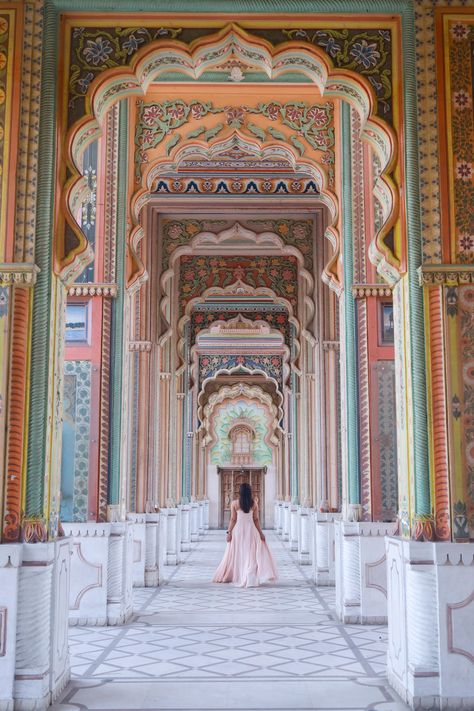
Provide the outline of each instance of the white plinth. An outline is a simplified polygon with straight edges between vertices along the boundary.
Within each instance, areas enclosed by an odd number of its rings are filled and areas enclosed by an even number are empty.
[[[278,511],[276,515],[277,523],[277,535],[283,539],[284,521],[284,501],[278,501],[277,504]]]
[[[312,547],[311,543],[312,533],[311,529],[312,525],[312,512],[310,509],[303,507],[298,507],[298,561],[300,565],[310,565],[312,561]]]
[[[290,510],[290,535],[289,539],[290,545],[290,550],[294,551],[298,551],[298,536],[299,532],[298,511],[298,506],[291,503]]]
[[[335,566],[335,521],[341,518],[341,513],[327,513],[315,512],[313,515],[313,578],[316,585],[321,586],[334,586],[336,573]]]
[[[167,538],[166,561],[166,565],[178,565],[177,544],[177,518],[178,510],[175,508],[167,508]]]
[[[205,531],[204,520],[204,501],[199,501],[198,504],[198,522],[199,536],[201,537],[203,536]]]
[[[160,567],[159,554],[159,524],[160,516],[157,512],[150,514],[146,514],[145,535],[145,587],[157,587],[159,584],[159,571]]]
[[[282,534],[282,538],[285,542],[290,540],[290,502],[284,502],[283,507],[283,519]]]
[[[13,688],[14,709],[20,711],[41,711],[54,702],[69,681],[70,671],[68,640],[68,609],[70,562],[70,540],[60,538],[57,542],[22,545],[22,563],[19,569],[18,584],[15,663],[15,674]]]
[[[180,506],[181,510],[181,538],[180,547],[181,551],[186,552],[190,551],[191,546],[190,529],[190,514],[191,508],[189,504],[184,504]]]
[[[474,709],[474,544],[418,542],[392,537],[386,539],[388,594],[388,655],[387,672],[390,683],[411,707],[417,709]]]
[[[111,523],[90,523],[63,523],[64,531],[71,541],[72,556],[71,561],[71,579],[69,597],[69,623],[73,625],[113,625],[122,623],[132,615],[132,589],[134,570],[134,524],[129,522]]]
[[[209,500],[205,499],[203,503],[204,503],[204,528],[206,532],[209,528]]]
[[[127,515],[127,520],[131,523],[132,527],[133,553],[133,575],[132,579],[134,587],[144,587],[145,583],[146,547],[146,514],[142,513],[131,513]]]
[[[159,561],[159,576],[160,584],[164,579],[164,567],[167,563],[167,554],[168,522],[168,517],[167,513],[168,509],[162,508],[159,515],[159,547],[158,551]]]
[[[199,538],[199,507],[198,502],[191,502],[190,523],[190,538],[191,542],[196,542]]]
[[[336,585],[336,612],[340,620],[346,623],[383,624],[387,623],[387,599],[385,535],[393,535],[397,527],[397,523],[335,521]]]
[[[0,549],[0,711],[13,711],[13,691],[15,671],[16,639],[18,592],[19,574],[22,558],[22,544],[1,544]]]

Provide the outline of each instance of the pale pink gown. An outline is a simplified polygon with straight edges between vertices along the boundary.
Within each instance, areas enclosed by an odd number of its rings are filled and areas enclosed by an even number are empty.
[[[253,520],[253,509],[247,513],[237,508],[237,521],[232,532],[232,540],[228,542],[224,556],[213,577],[213,583],[232,583],[239,587],[255,587],[268,581],[273,581],[277,579],[277,572],[275,563],[266,542],[262,541]]]

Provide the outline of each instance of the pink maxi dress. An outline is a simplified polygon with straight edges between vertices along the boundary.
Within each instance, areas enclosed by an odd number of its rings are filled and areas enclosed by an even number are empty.
[[[262,541],[253,520],[254,512],[252,508],[248,514],[237,508],[237,521],[233,529],[231,541],[227,543],[225,554],[213,577],[213,583],[232,583],[239,587],[255,587],[268,581],[275,581],[277,577],[277,571],[275,563],[266,542]]]

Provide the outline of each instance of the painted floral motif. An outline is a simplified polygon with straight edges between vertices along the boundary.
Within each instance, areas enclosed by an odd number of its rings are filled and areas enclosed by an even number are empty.
[[[127,27],[113,26],[97,28],[76,27],[72,28],[70,61],[69,94],[70,124],[82,115],[84,108],[84,96],[92,79],[106,68],[127,65],[135,52],[151,42],[164,37],[177,38],[186,43],[212,32],[209,28],[186,28],[148,27],[144,26]],[[260,29],[254,28],[251,33],[264,37],[275,45],[290,39],[298,39],[312,43],[322,48],[331,58],[336,67],[351,69],[367,77],[373,86],[378,99],[379,113],[386,119],[391,120],[392,108],[391,66],[392,62],[391,32],[386,29],[334,29],[318,30],[301,28],[294,30]],[[451,31],[458,41],[464,39],[468,32],[468,27],[459,23]],[[219,49],[216,54],[216,60],[219,56]]]
[[[203,354],[199,356],[199,380],[200,386],[205,379],[212,377],[220,371],[239,368],[252,371],[259,370],[265,372],[266,375],[276,380],[282,390],[283,372],[283,358],[281,354],[264,355],[238,355],[234,354],[226,355],[209,355]]]
[[[242,225],[258,233],[265,231],[274,232],[281,237],[284,243],[298,248],[305,260],[305,267],[311,272],[313,268],[313,220],[303,220],[279,219],[281,220],[262,219],[244,221]],[[168,269],[170,257],[177,248],[190,243],[193,237],[200,232],[207,231],[218,232],[232,225],[229,221],[209,220],[177,220],[167,219],[162,222],[162,261],[164,270]]]
[[[79,117],[84,109],[84,97],[92,80],[102,71],[109,68],[128,64],[134,53],[142,46],[160,38],[166,37],[177,38],[183,30],[163,27],[156,28],[136,27],[123,28],[119,27],[87,28],[79,26],[72,29],[70,63],[69,94],[70,124]]]
[[[295,310],[297,306],[297,261],[295,257],[265,256],[253,257],[235,256],[217,257],[188,255],[181,257],[180,266],[179,288],[180,298],[180,310],[183,315],[187,303],[192,299],[198,297],[207,289],[214,287],[224,288],[240,280],[254,288],[263,287],[271,289],[276,295],[287,299]]]
[[[371,30],[347,29],[308,30],[301,28],[294,30],[283,30],[283,34],[286,39],[297,39],[309,42],[322,48],[331,58],[336,67],[353,70],[365,76],[370,82],[375,91],[378,101],[378,113],[387,120],[391,120],[392,114],[392,61],[391,32],[387,29],[375,29]]]
[[[454,212],[456,235],[456,260],[463,263],[471,263],[474,259],[474,130],[473,95],[474,59],[473,49],[474,35],[474,23],[454,21],[449,24],[449,57],[451,73],[451,82],[453,89],[451,96],[451,122],[450,131],[452,139],[454,173],[452,177],[454,192]]]
[[[229,433],[235,423],[244,421],[250,425],[255,435],[252,445],[252,464],[259,466],[264,466],[272,464],[272,449],[265,441],[268,430],[268,414],[262,406],[243,400],[229,402],[218,410],[214,423],[214,431],[217,441],[211,451],[211,463],[220,466],[232,463],[232,448]]]
[[[156,147],[175,130],[193,119],[200,120],[211,114],[224,114],[227,127],[245,129],[262,141],[273,139],[285,141],[289,140],[302,156],[305,151],[305,146],[299,138],[303,138],[314,150],[322,152],[321,160],[326,165],[330,184],[334,182],[335,140],[333,121],[333,105],[330,101],[320,105],[309,105],[302,102],[290,102],[283,104],[276,102],[258,104],[256,107],[244,106],[232,106],[216,107],[210,102],[191,101],[187,103],[180,99],[158,103],[138,102],[138,112],[135,139],[135,177],[137,184],[141,179],[141,165],[148,163],[148,152]],[[252,123],[249,117],[256,114],[266,117],[271,122],[277,121],[295,131],[295,135],[287,136],[270,125],[266,130]],[[201,137],[207,141],[214,137],[223,130],[225,124],[221,123],[215,127],[207,129],[203,126],[191,131],[186,138]],[[176,134],[166,146],[167,154],[182,138]],[[236,181],[237,185],[233,187],[233,192],[242,192],[240,181]]]
[[[5,145],[5,114],[7,103],[7,93],[9,93],[11,82],[9,77],[10,67],[8,60],[8,54],[4,51],[0,51],[0,144],[0,178],[6,174],[6,162],[8,154],[8,146]],[[0,50],[8,46],[9,34],[9,14],[0,15]],[[0,191],[0,209],[3,209],[1,198],[2,196],[2,191]]]

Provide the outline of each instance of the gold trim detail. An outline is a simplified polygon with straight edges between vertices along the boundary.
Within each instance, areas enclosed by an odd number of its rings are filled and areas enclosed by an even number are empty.
[[[379,297],[388,297],[392,295],[392,288],[387,284],[352,284],[352,293],[354,298]]]
[[[31,263],[0,263],[0,286],[14,286],[29,287],[33,286],[36,282],[37,275],[40,271],[39,267]]]
[[[452,285],[470,284],[474,283],[474,265],[470,264],[424,264],[418,270],[420,286],[429,286]]]

